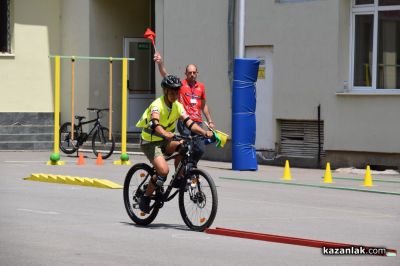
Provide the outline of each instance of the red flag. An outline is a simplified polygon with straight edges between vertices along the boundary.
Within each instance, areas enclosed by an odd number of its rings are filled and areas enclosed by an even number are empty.
[[[156,34],[149,28],[147,28],[144,34],[144,37],[151,40],[153,45],[154,47],[155,45],[155,40]]]

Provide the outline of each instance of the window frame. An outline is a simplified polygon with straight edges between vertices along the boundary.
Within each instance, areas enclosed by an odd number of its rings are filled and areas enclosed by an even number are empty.
[[[298,3],[304,2],[315,1],[319,1],[317,0],[275,0],[275,3],[281,4],[285,4]]]
[[[384,6],[379,6],[378,4],[379,0],[374,0],[374,4],[356,5],[355,2],[357,0],[352,0],[350,8],[351,8],[350,17],[350,42],[349,73],[349,89],[354,92],[360,92],[399,93],[400,95],[400,88],[394,89],[385,89],[377,87],[377,67],[378,41],[378,15],[379,11],[395,11],[400,10],[400,5]],[[354,66],[355,46],[354,48],[355,40],[355,19],[357,15],[370,15],[373,14],[373,39],[372,43],[373,47],[372,56],[371,81],[371,87],[361,86],[354,86]]]

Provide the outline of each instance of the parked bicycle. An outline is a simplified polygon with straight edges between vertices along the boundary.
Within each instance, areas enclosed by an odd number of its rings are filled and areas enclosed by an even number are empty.
[[[216,186],[211,176],[202,169],[198,169],[192,157],[194,142],[200,138],[205,139],[201,136],[187,137],[179,136],[175,136],[173,140],[184,140],[179,152],[166,157],[167,161],[173,159],[180,153],[183,157],[172,176],[170,183],[165,187],[157,188],[151,197],[150,208],[149,214],[142,212],[139,208],[139,202],[141,197],[144,193],[150,180],[155,174],[155,168],[145,163],[138,163],[131,167],[127,174],[125,179],[123,193],[125,208],[130,218],[137,224],[145,226],[153,222],[164,203],[170,201],[179,193],[179,210],[185,224],[191,229],[195,231],[202,231],[211,226],[215,218],[217,212],[218,200]],[[178,178],[178,173],[183,172],[183,177]],[[171,196],[170,194],[173,189],[176,189]]]
[[[109,140],[109,129],[101,125],[100,119],[103,111],[109,111],[108,107],[104,109],[92,108],[88,108],[86,109],[92,112],[96,112],[96,118],[88,121],[83,121],[86,117],[76,115],[74,119],[78,120],[78,124],[74,124],[74,136],[73,140],[71,135],[72,127],[71,122],[67,122],[63,124],[60,128],[60,148],[64,153],[69,154],[73,154],[74,152],[78,152],[80,147],[91,137],[93,154],[94,153],[97,157],[100,152],[103,159],[105,159],[111,156],[114,150],[115,146],[115,141],[113,135]],[[93,123],[94,123],[88,134],[83,131],[83,125]]]

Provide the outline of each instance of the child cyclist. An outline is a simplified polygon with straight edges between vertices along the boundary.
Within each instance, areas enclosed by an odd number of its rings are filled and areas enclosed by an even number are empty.
[[[179,94],[179,90],[182,85],[180,79],[172,75],[168,75],[163,78],[161,84],[164,94],[150,104],[150,106],[144,112],[141,118],[135,126],[142,127],[140,145],[141,149],[152,164],[156,170],[156,175],[151,178],[146,190],[139,203],[139,207],[144,213],[149,213],[150,209],[150,198],[156,187],[161,187],[166,180],[169,172],[169,167],[163,155],[171,154],[179,148],[180,142],[173,140],[175,128],[178,120],[181,120],[186,127],[193,132],[208,138],[214,137],[212,131],[206,131],[190,119],[181,103],[177,101]],[[179,155],[174,165],[178,164],[181,159]]]

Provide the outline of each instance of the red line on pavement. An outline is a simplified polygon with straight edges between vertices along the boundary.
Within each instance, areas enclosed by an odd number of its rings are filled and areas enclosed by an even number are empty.
[[[251,232],[237,230],[217,227],[216,229],[209,228],[204,231],[209,234],[214,234],[235,237],[251,239],[272,242],[287,244],[319,248],[326,247],[331,248],[351,247],[356,247],[371,248],[366,246],[343,243],[341,243],[324,241],[308,239],[291,237],[278,235],[265,234],[261,233]],[[397,251],[393,249],[386,249],[386,251],[392,253],[397,254]]]

